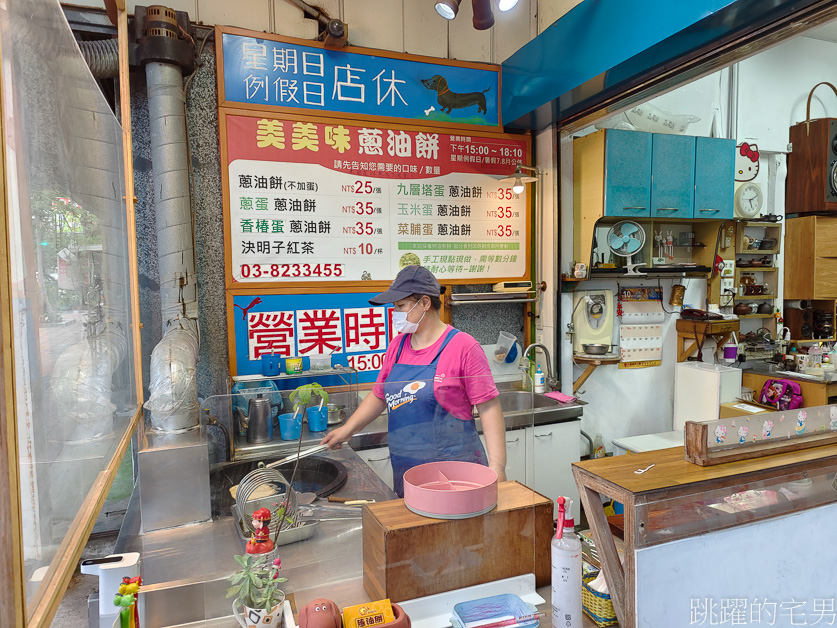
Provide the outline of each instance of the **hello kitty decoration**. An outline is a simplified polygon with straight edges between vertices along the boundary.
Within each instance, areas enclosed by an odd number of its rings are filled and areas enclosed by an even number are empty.
[[[766,412],[705,422],[688,421],[685,426],[686,460],[704,466],[780,453],[805,448],[837,443],[837,404],[824,406],[801,408],[788,411]],[[727,439],[728,434],[732,435],[731,439]]]
[[[756,144],[750,144],[746,142],[736,146],[735,161],[735,182],[745,182],[754,180],[757,176],[759,172],[759,152]]]

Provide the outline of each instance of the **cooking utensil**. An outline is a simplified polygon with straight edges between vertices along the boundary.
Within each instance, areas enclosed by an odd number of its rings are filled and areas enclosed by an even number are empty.
[[[586,354],[595,355],[604,355],[608,353],[612,345],[608,344],[592,343],[590,344],[582,344],[582,349]]]
[[[341,497],[330,495],[327,500],[331,502],[341,503],[348,506],[351,505],[360,505],[370,503],[375,503],[376,499],[371,499],[348,497]]]
[[[346,417],[346,406],[330,403],[327,405],[328,413],[327,425],[333,425],[342,422]]]
[[[278,404],[272,404],[269,398],[259,394],[249,400],[248,407],[247,426],[246,439],[248,443],[263,443],[273,441],[273,423],[272,408],[276,408],[278,416],[279,409]]]
[[[277,461],[265,465],[265,468],[274,468],[288,462],[307,457],[324,451],[328,449],[328,445],[319,445],[312,447],[293,454]]]

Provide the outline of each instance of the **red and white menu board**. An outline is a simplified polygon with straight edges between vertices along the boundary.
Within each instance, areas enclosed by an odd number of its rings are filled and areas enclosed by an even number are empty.
[[[228,283],[276,285],[295,282],[356,282],[360,280],[391,281],[402,266],[419,262],[444,282],[484,283],[487,276],[493,280],[523,278],[528,266],[528,205],[525,192],[519,195],[499,179],[512,173],[519,162],[528,162],[529,138],[494,134],[464,135],[401,129],[362,123],[346,124],[293,117],[279,118],[223,113],[222,118],[227,210]]]

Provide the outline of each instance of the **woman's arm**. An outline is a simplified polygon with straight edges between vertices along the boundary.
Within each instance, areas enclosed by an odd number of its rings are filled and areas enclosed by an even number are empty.
[[[488,401],[476,405],[486,443],[489,462],[489,467],[496,472],[500,481],[506,481],[505,469],[506,459],[505,421],[498,396]]]
[[[386,408],[386,403],[370,391],[362,401],[356,410],[346,422],[343,426],[330,431],[326,435],[319,443],[328,445],[330,449],[339,449],[344,442],[348,442],[352,436],[379,416]]]

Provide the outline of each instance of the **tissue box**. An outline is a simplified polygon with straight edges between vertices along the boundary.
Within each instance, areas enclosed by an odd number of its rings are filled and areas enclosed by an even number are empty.
[[[594,572],[582,577],[582,606],[584,613],[588,615],[598,626],[603,627],[615,625],[618,623],[610,596],[599,592],[592,589],[588,584],[597,577],[598,572]]]

